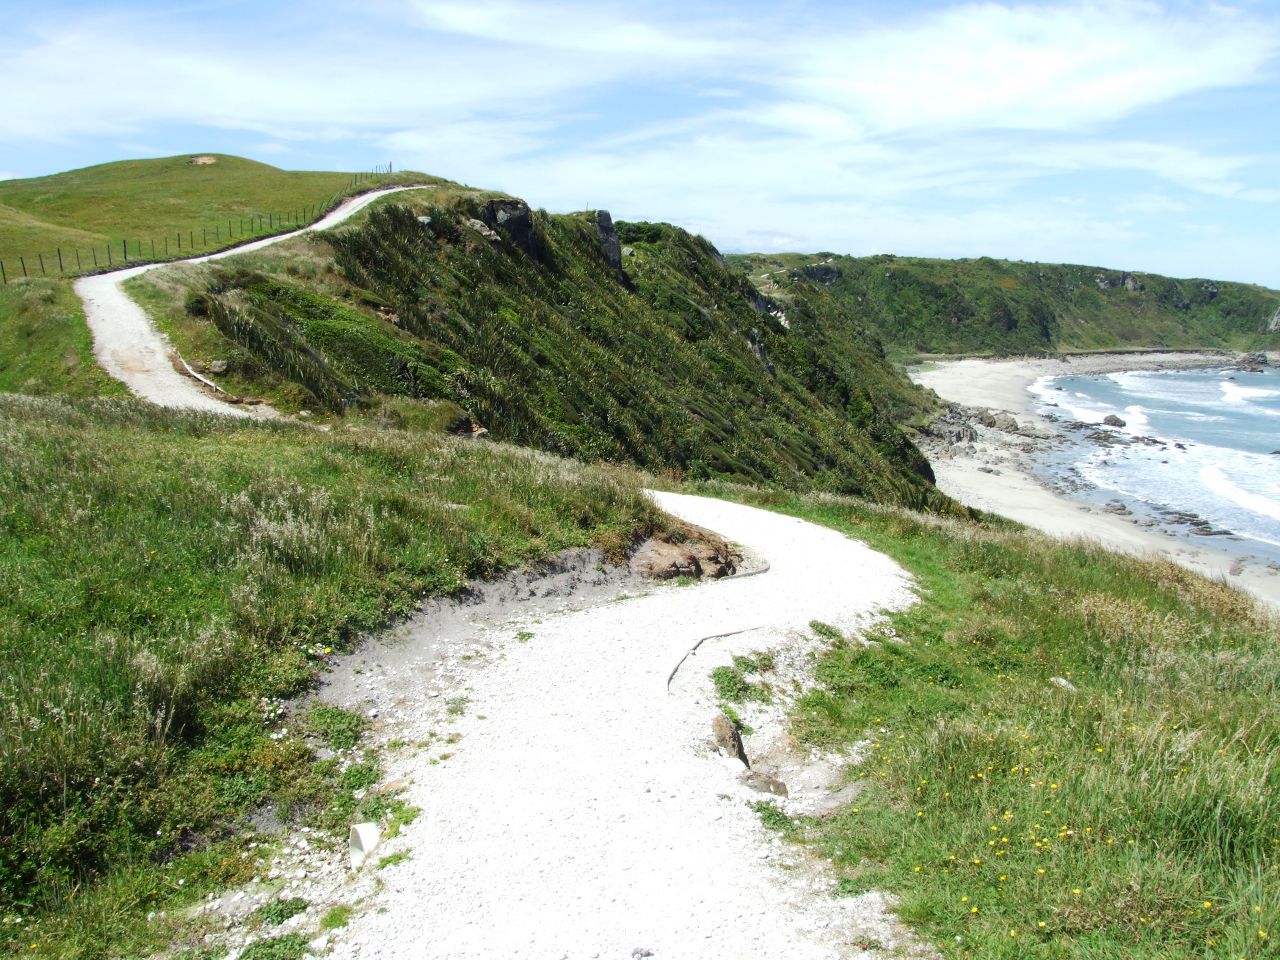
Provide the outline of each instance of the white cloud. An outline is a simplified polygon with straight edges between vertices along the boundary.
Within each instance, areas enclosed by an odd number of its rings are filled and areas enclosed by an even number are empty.
[[[718,39],[707,33],[692,35],[686,31],[672,31],[632,16],[625,8],[609,7],[600,3],[542,2],[536,4],[498,0],[482,3],[447,0],[420,0],[415,4],[424,25],[431,29],[493,42],[583,53],[596,57],[656,58],[662,61],[699,61],[732,53],[732,41]]]
[[[782,84],[794,97],[835,104],[875,129],[952,128],[1072,129],[1122,117],[1140,108],[1189,93],[1254,80],[1280,47],[1277,27],[1215,5],[1182,16],[1151,2],[1132,0],[1101,1],[1052,5],[1018,6],[996,3],[972,3],[891,25],[792,46]]]
[[[36,141],[72,144],[91,134],[122,142],[164,142],[156,131],[175,124],[257,134],[262,149],[305,159],[309,144],[323,142],[327,153],[375,147],[404,165],[515,193],[554,210],[609,205],[618,216],[679,221],[730,246],[911,250],[962,255],[983,252],[1089,259],[1078,250],[1137,242],[1144,221],[1279,202],[1274,163],[1243,118],[1217,117],[1212,138],[1181,122],[1179,98],[1196,93],[1207,104],[1220,88],[1268,83],[1280,43],[1277,18],[1191,0],[1070,0],[1037,4],[973,2],[873,19],[858,7],[802,1],[715,17],[706,6],[570,0],[534,4],[502,0],[387,0],[362,8],[339,6],[295,17],[295,33],[265,56],[258,24],[236,21],[211,29],[139,9],[128,18],[76,18],[70,29],[42,19],[39,35],[14,31],[0,38],[0,85],[41,91],[41,97],[12,98],[0,115],[0,145]]]

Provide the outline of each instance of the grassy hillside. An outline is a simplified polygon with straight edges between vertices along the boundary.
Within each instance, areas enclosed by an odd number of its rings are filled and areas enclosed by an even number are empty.
[[[98,367],[93,354],[91,336],[85,322],[82,305],[67,283],[54,280],[28,280],[0,287],[0,391],[36,395],[62,394],[72,396],[125,396],[128,390]]]
[[[949,958],[1133,958],[1274,958],[1273,938],[1280,935],[1280,725],[1278,624],[1246,595],[1162,561],[1140,561],[1082,543],[1065,543],[1034,533],[947,521],[836,498],[808,498],[721,490],[832,526],[896,558],[916,576],[923,599],[862,638],[846,638],[818,623],[813,630],[835,643],[816,666],[817,686],[798,700],[792,730],[815,749],[852,749],[862,790],[851,806],[831,819],[788,821],[776,812],[768,819],[836,859],[847,892],[886,888],[901,897],[900,912]]]
[[[485,234],[469,225],[488,195],[443,188],[382,204],[353,228],[325,237],[310,237],[201,272],[170,271],[136,280],[133,287],[190,360],[226,359],[228,388],[263,394],[283,407],[352,415],[390,395],[445,399],[461,404],[496,437],[586,459],[626,462],[694,477],[726,476],[750,482],[842,491],[889,502],[943,506],[923,457],[891,420],[891,414],[920,416],[928,405],[922,393],[886,363],[876,339],[802,306],[783,317],[729,269],[708,242],[665,224],[620,224],[624,274],[606,262],[594,214],[558,216],[528,212],[529,235]]]
[[[271,738],[275,715],[262,705],[303,690],[334,649],[430,595],[453,592],[467,579],[593,542],[614,550],[659,521],[634,478],[503,445],[393,429],[342,428],[327,432],[296,426],[247,424],[213,416],[174,414],[131,400],[71,401],[0,396],[0,644],[0,889],[0,918],[62,907],[105,864],[121,870],[182,849],[206,850],[243,811],[268,801],[303,815],[314,811],[314,757],[299,737]],[[6,918],[0,946],[17,934],[24,956],[31,930],[11,929]],[[144,897],[117,910],[148,910]],[[63,917],[68,931],[88,920]]]
[[[1051,350],[1088,350],[1149,347],[1258,349],[1280,347],[1280,332],[1267,329],[1280,308],[1280,292],[1245,284],[1196,279],[1186,280],[1085,266],[998,261],[989,258],[953,261],[881,256],[789,255],[743,255],[731,259],[760,289],[779,300],[798,299],[831,309],[845,309],[900,353],[1021,353]]]
[[[168,258],[190,253],[193,242],[196,251],[208,252],[251,237],[280,232],[281,228],[307,222],[343,196],[377,185],[428,180],[420,175],[368,176],[357,182],[350,173],[285,171],[263,163],[227,155],[199,155],[214,162],[195,163],[190,155],[166,158],[115,162],[38,178],[0,181],[0,257],[9,281],[22,276],[19,258],[24,258],[28,276],[41,276],[40,257],[47,276],[60,276],[57,251],[61,248],[63,272],[72,273],[122,261],[126,241],[129,260]]]

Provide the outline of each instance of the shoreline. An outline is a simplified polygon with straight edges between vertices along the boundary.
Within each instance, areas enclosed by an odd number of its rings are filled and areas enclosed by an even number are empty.
[[[1043,377],[1090,375],[1139,370],[1193,369],[1231,365],[1236,358],[1219,353],[1094,354],[1063,359],[964,359],[935,362],[907,371],[913,381],[934,390],[943,401],[966,408],[937,422],[921,444],[935,472],[939,489],[964,504],[1014,520],[1060,538],[1082,537],[1130,555],[1167,558],[1193,571],[1242,589],[1272,608],[1280,611],[1280,573],[1261,559],[1196,544],[1053,490],[1034,475],[1028,463],[1033,454],[1059,444],[1063,431],[1035,412],[1033,399],[1027,388]]]

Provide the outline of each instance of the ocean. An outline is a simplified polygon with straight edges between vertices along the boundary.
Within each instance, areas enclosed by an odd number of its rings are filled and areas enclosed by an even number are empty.
[[[1040,458],[1034,468],[1043,479],[1064,492],[1178,536],[1205,542],[1236,555],[1280,563],[1280,368],[1270,367],[1257,374],[1228,368],[1179,371],[1125,372],[1091,376],[1044,377],[1031,387],[1038,413],[1056,421],[1067,437],[1065,444]],[[1108,414],[1121,418],[1125,426],[1102,425]]]

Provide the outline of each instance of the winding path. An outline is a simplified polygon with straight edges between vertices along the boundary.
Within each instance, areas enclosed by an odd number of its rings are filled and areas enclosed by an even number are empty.
[[[200,385],[201,378],[188,367],[186,376],[178,371],[172,358],[186,366],[139,305],[123,289],[124,281],[172,263],[203,263],[257,250],[313,230],[324,230],[340,224],[382,196],[421,187],[400,187],[375,191],[348,199],[315,223],[301,229],[263,239],[215,253],[179,261],[145,264],[77,279],[73,287],[84,306],[86,320],[93,337],[95,357],[106,372],[126,385],[138,397],[164,407],[200,410],[241,417],[267,417],[276,415],[270,407],[239,407],[217,398],[214,386],[207,381],[208,389]]]
[[[414,677],[409,698],[388,696],[379,721],[389,737],[423,747],[391,762],[391,774],[404,780],[407,801],[425,811],[382,851],[406,851],[408,858],[382,871],[369,867],[353,878],[330,861],[328,891],[335,904],[365,894],[351,924],[315,949],[337,958],[368,960],[631,957],[814,960],[868,956],[859,943],[921,955],[881,894],[833,899],[831,875],[798,848],[788,848],[762,828],[738,761],[718,757],[707,741],[719,701],[708,672],[734,654],[771,649],[803,676],[817,644],[806,625],[816,619],[846,630],[913,601],[910,578],[894,561],[835,531],[789,517],[718,500],[667,493],[650,493],[664,511],[733,540],[769,562],[769,570],[752,577],[653,591],[645,596],[538,619],[484,637],[481,663],[460,650],[443,675]],[[228,405],[174,368],[171,347],[122,288],[123,281],[166,264],[148,264],[77,280],[99,363],[140,397],[163,406],[211,411],[233,416],[274,415]],[[392,189],[354,197],[308,228],[185,262],[203,262],[254,250],[310,230],[332,228]],[[285,889],[316,898],[318,877],[299,869]],[[747,746],[786,740],[780,707],[769,729]],[[441,730],[454,746],[432,757]]]
[[[382,882],[335,944],[333,957],[396,960],[648,956],[663,958],[813,960],[860,954],[851,943],[900,939],[878,893],[846,900],[829,896],[831,878],[767,834],[749,803],[762,798],[739,783],[737,769],[708,749],[709,723],[719,703],[708,673],[734,653],[770,649],[804,664],[815,645],[806,627],[814,618],[849,630],[885,609],[913,602],[909,577],[892,560],[831,529],[754,508],[696,496],[651,493],[664,511],[720,533],[770,560],[770,569],[759,576],[655,590],[648,595],[495,630],[438,695],[429,676],[420,677],[407,698],[378,704],[386,732],[404,742],[431,743],[431,731],[460,737],[445,763],[429,759],[433,749],[409,757],[391,774],[409,782],[407,801],[425,811],[388,849],[410,851],[408,860],[375,873]],[[706,644],[684,665],[668,694],[667,677],[699,638],[747,628],[738,636]],[[461,716],[451,717],[446,704],[466,697]]]

